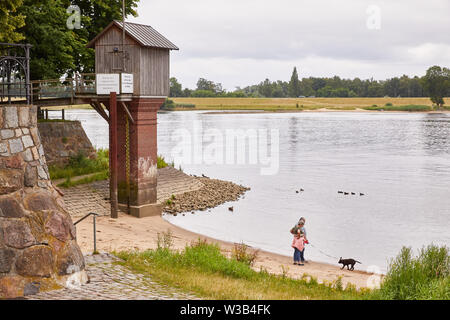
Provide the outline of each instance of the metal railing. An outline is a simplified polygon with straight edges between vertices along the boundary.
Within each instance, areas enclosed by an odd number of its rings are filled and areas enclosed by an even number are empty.
[[[65,109],[58,110],[54,110],[44,109],[38,108],[38,112],[37,116],[39,120],[62,120],[64,121],[65,119]],[[50,119],[49,114],[50,112],[55,113],[61,113],[61,119],[57,118],[52,118]]]
[[[97,213],[89,213],[89,214],[85,216],[73,224],[75,225],[75,226],[86,219],[87,218],[92,215],[93,217],[93,229],[94,235],[93,233],[94,248],[94,252],[92,253],[97,254],[98,252],[97,253],[96,238],[96,217],[99,216]]]
[[[31,94],[34,101],[45,99],[60,99],[62,98],[74,100],[77,95],[95,94],[96,91],[95,74],[82,74],[75,77],[76,78],[55,79],[31,81]]]

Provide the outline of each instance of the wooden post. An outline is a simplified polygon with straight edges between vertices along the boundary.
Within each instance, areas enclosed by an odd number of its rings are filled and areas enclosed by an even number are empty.
[[[62,120],[65,120],[65,109],[60,110],[62,111]]]
[[[110,101],[109,110],[110,114],[109,118],[110,140],[110,179],[110,191],[111,213],[111,218],[118,219],[118,206],[117,183],[117,152],[118,148],[117,143],[118,143],[117,130],[117,93],[113,91],[110,95]]]

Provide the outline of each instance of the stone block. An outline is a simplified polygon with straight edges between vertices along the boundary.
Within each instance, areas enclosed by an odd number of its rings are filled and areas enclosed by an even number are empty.
[[[0,277],[0,299],[5,298],[13,298],[21,296],[23,293],[23,289],[20,288],[23,287],[24,281],[25,280],[21,277],[17,276],[7,276],[3,277]]]
[[[27,136],[22,136],[22,141],[25,148],[28,148],[34,145],[33,140],[30,135],[25,135]]]
[[[18,118],[17,107],[5,107],[4,116],[4,127],[7,128],[17,128],[18,126]]]
[[[78,272],[82,271],[85,267],[84,260],[82,253],[75,241],[70,241],[67,245],[67,247],[63,254],[58,257],[57,264],[58,274],[62,276],[63,275],[69,275]]]
[[[30,134],[30,130],[27,128],[22,128],[22,132],[25,136],[26,135]]]
[[[39,145],[38,150],[40,156],[43,157],[44,155],[44,150],[42,145],[43,144]]]
[[[15,254],[13,250],[6,248],[0,248],[0,273],[9,273],[14,262],[14,260]]]
[[[24,179],[24,185],[27,187],[34,187],[37,183],[38,180],[37,175],[36,167],[30,166],[32,165],[27,165],[25,172]]]
[[[38,282],[30,282],[32,283],[27,283],[24,288],[24,296],[36,295],[37,294],[40,292],[40,283]]]
[[[34,143],[36,146],[40,144],[40,139],[38,129],[36,127],[32,127],[31,129],[30,127],[30,132],[33,139]]]
[[[48,177],[46,171],[44,170],[42,165],[38,165],[40,166],[37,166],[38,174],[39,178],[44,180],[48,180]]]
[[[35,160],[33,159],[33,155],[30,149],[26,149],[28,150],[25,150],[22,154],[24,160],[28,162]]]
[[[30,120],[30,126],[36,126],[37,124],[37,107],[36,105],[32,105],[29,110]]]
[[[43,277],[47,278],[51,276],[53,263],[54,261],[52,252],[50,248],[45,246],[35,246],[25,250],[21,256],[17,260],[15,264],[16,272],[20,275],[30,277]]]
[[[30,150],[32,150],[32,152],[34,160],[39,160],[39,155],[38,151],[36,147],[34,147]]]
[[[28,127],[30,124],[30,113],[29,115],[30,108],[28,107],[19,107],[18,110],[18,112],[19,126],[24,127]]]
[[[13,139],[9,140],[10,150],[11,154],[15,154],[23,151],[24,150],[23,146],[22,141],[19,137],[18,139]]]
[[[139,218],[143,218],[153,216],[161,216],[162,212],[162,205],[158,204],[147,204],[149,205],[135,206],[130,206],[129,210],[129,214],[135,217]],[[124,210],[124,211],[128,210],[128,206],[126,205],[119,205],[119,209]]]
[[[68,221],[68,217],[67,217],[60,213],[56,212],[49,219],[45,225],[45,229],[47,233],[49,233],[57,239],[63,242],[67,241],[71,235],[70,232],[70,224],[72,224]]]
[[[1,139],[8,139],[14,137],[15,133],[14,134],[14,130],[8,129],[3,129],[5,130],[1,130],[0,133]]]
[[[22,130],[19,128],[18,128],[14,130],[15,132],[15,136],[17,137],[21,137],[22,135]]]
[[[5,153],[9,152],[8,151],[8,147],[7,143],[0,143],[0,154]]]
[[[23,168],[25,163],[24,162],[21,155],[14,155],[16,156],[12,156],[6,159],[2,159],[0,162],[0,168],[18,169],[22,169]]]
[[[44,181],[38,181],[38,183],[37,183],[39,187],[44,189],[48,189],[49,185],[48,182]]]
[[[23,174],[22,170],[12,169],[0,169],[0,195],[11,193],[16,191],[22,188],[23,186]]]
[[[27,195],[27,196],[24,200],[24,205],[25,209],[32,211],[39,212],[37,211],[52,210],[58,210],[58,209],[52,196],[52,195],[45,191],[41,191],[43,192],[34,193]]]
[[[2,196],[4,197],[0,197],[0,217],[5,218],[21,218],[25,216],[24,210],[22,208],[17,200],[12,197],[6,197]]]
[[[23,249],[31,246],[37,243],[29,227],[24,221],[20,220],[14,220],[10,219],[2,222],[3,236],[4,243],[9,247],[19,249]]]

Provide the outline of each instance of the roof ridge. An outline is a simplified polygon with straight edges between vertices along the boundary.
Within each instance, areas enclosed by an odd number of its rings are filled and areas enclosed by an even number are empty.
[[[125,24],[129,24],[138,25],[142,26],[151,27],[150,25],[140,23],[130,22],[125,21]],[[116,22],[122,24],[122,21],[118,20],[113,20]]]
[[[172,50],[178,50],[180,49],[158,31],[151,26],[137,23],[127,22],[123,26],[123,22],[118,20],[113,20],[108,27],[107,27],[90,42],[87,46],[92,48],[99,37],[110,28],[115,25],[116,27],[126,31],[127,35],[134,39],[136,41],[142,46],[160,48]]]

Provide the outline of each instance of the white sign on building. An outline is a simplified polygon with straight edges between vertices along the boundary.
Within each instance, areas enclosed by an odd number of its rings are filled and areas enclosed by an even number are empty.
[[[96,74],[96,87],[97,95],[108,95],[112,92],[116,92],[118,95],[120,92],[120,75],[118,74]]]
[[[133,94],[134,90],[134,76],[133,74],[123,73],[121,75],[121,93],[124,94]]]

